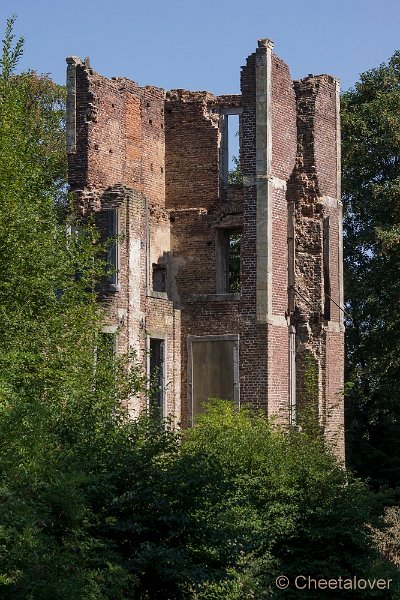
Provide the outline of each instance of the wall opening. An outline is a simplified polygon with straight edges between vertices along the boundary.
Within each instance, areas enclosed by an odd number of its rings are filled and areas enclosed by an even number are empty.
[[[228,293],[240,293],[240,264],[241,248],[242,232],[237,230],[229,231],[228,238]]]
[[[150,338],[149,347],[148,375],[149,379],[149,394],[148,401],[149,415],[156,420],[162,420],[165,415],[164,405],[165,405],[165,339]]]
[[[242,231],[240,228],[218,228],[216,242],[216,266],[217,282],[216,289],[217,293],[240,293],[241,281],[241,253]]]
[[[222,335],[220,336],[188,336],[188,345],[189,367],[188,371],[189,403],[191,410],[192,424],[197,414],[203,411],[207,402],[211,398],[217,398],[235,401],[238,405],[240,401],[239,370],[239,335]]]
[[[239,114],[231,114],[226,116],[228,120],[228,167],[230,172],[236,168],[239,157],[239,138],[240,116]]]
[[[241,109],[224,109],[221,118],[221,171],[220,176],[222,185],[225,187],[230,184],[241,183],[242,179],[240,169],[240,119]]]
[[[106,261],[107,281],[110,291],[119,291],[119,245],[118,241],[119,231],[119,219],[118,210],[114,208],[115,209],[109,209],[105,211],[106,219],[107,250]]]
[[[162,264],[158,264],[152,263],[152,290],[158,292],[166,292],[166,266]]]

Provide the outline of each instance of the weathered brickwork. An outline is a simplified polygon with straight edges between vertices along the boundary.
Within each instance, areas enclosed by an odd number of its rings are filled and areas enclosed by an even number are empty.
[[[283,423],[295,422],[307,399],[310,376],[315,384],[319,423],[343,458],[343,362],[342,273],[338,95],[336,80],[326,74],[293,82],[286,64],[273,53],[271,41],[262,39],[241,70],[241,94],[216,96],[210,93],[142,87],[124,78],[108,80],[92,70],[89,64],[71,56],[68,60],[67,130],[70,185],[83,216],[94,211],[102,238],[115,238],[107,259],[116,267],[99,287],[100,299],[108,308],[105,332],[116,335],[118,353],[133,349],[144,372],[151,370],[149,352],[157,353],[162,378],[161,411],[186,427],[193,422],[193,407],[211,395],[224,366],[218,356],[231,356],[232,364],[224,364],[234,380],[226,382],[227,397],[264,409]],[[239,115],[240,166],[244,184],[230,184],[226,174],[228,116]],[[199,390],[194,356],[202,356],[209,376]],[[240,238],[240,279],[234,270],[231,253]],[[134,414],[146,407],[145,396],[131,405]]]

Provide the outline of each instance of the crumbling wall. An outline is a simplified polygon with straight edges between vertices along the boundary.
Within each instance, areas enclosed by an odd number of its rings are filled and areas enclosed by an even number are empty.
[[[107,308],[108,315],[105,331],[117,334],[118,352],[135,351],[143,372],[147,367],[148,334],[165,338],[168,348],[166,371],[166,400],[168,413],[180,417],[180,386],[175,383],[180,367],[180,354],[176,339],[179,334],[179,317],[167,295],[152,294],[151,266],[170,255],[170,226],[169,215],[165,209],[165,174],[164,91],[153,86],[140,87],[134,82],[121,78],[109,80],[93,71],[88,64],[72,57],[68,61],[68,110],[69,117],[68,136],[69,182],[82,214],[94,212],[103,240],[107,238],[107,212],[113,208],[118,210],[119,231],[118,244],[119,265],[118,286],[111,289],[105,281],[99,297]],[[131,408],[135,414],[147,405],[144,394]]]
[[[241,73],[241,94],[216,96],[208,92],[166,91],[150,86],[142,87],[124,78],[109,80],[95,73],[88,64],[74,58],[68,59],[68,119],[69,179],[82,213],[97,212],[99,228],[106,232],[106,211],[118,207],[121,238],[119,244],[120,271],[118,289],[103,288],[102,299],[109,307],[107,327],[118,331],[119,351],[135,347],[144,370],[148,365],[149,336],[166,341],[166,407],[184,426],[190,425],[193,376],[192,344],[203,340],[205,349],[212,347],[212,340],[226,340],[240,355],[228,373],[235,373],[234,399],[262,408],[283,423],[293,422],[303,403],[315,403],[319,421],[329,439],[338,444],[338,454],[343,456],[343,364],[342,271],[338,83],[326,74],[292,82],[288,66],[274,54],[271,40],[261,39],[255,53],[249,56]],[[227,183],[226,119],[229,114],[240,114],[240,165],[244,185]],[[240,292],[232,293],[226,286],[226,239],[242,230],[240,257]]]
[[[294,310],[290,318],[296,329],[296,351],[297,393],[299,409],[309,402],[306,381],[309,374],[311,359],[317,379],[318,396],[317,407],[320,423],[330,438],[335,438],[340,456],[344,454],[343,431],[343,326],[340,305],[341,270],[340,263],[341,227],[341,207],[338,182],[338,121],[337,84],[333,78],[325,75],[316,77],[310,76],[295,83],[297,110],[298,149],[295,167],[289,185],[288,193],[294,207],[295,264],[294,269]]]
[[[166,207],[171,209],[196,208],[203,208],[218,202],[219,184],[219,117],[218,112],[213,112],[215,97],[207,92],[188,92],[184,90],[173,90],[167,93],[165,112],[167,146],[166,161]]]
[[[188,336],[217,336],[239,333],[238,297],[234,294],[217,294],[217,276],[218,232],[220,228],[242,228],[242,213],[243,191],[231,185],[227,189],[221,190],[220,166],[222,137],[221,132],[221,117],[223,108],[239,105],[238,96],[217,97],[205,92],[188,92],[180,89],[167,93],[165,106],[166,158],[166,205],[170,211],[171,231],[170,277],[171,297],[181,310],[181,364],[182,424],[187,425],[192,422],[191,393],[191,383],[188,379],[189,367]]]
[[[272,175],[284,181],[288,180],[292,172],[295,163],[297,142],[296,117],[296,102],[292,79],[290,73],[289,68],[282,59],[273,54],[272,57],[271,74],[272,80],[271,84],[272,88]]]
[[[98,74],[87,64],[71,56],[67,65],[70,71],[69,100],[69,111],[74,113],[74,119],[70,118],[69,135],[75,139],[75,144],[70,144],[68,153],[69,163],[69,180],[71,188],[77,193],[81,192],[82,208],[98,208],[99,198],[105,189],[118,185],[124,185],[144,194],[150,203],[165,204],[165,180],[164,91],[159,88],[148,86],[141,88],[134,82],[124,78],[115,78],[110,80]]]
[[[295,168],[289,186],[290,199],[294,201],[294,212],[295,262],[294,267],[295,305],[292,321],[296,328],[296,378],[298,413],[306,405],[313,401],[317,403],[317,412],[322,413],[322,365],[323,355],[322,330],[324,282],[323,277],[323,206],[320,196],[316,166],[314,121],[316,109],[316,98],[319,87],[318,79],[307,78],[295,83],[297,110],[298,149]],[[317,378],[317,399],[308,399],[307,379],[311,376],[310,367]]]

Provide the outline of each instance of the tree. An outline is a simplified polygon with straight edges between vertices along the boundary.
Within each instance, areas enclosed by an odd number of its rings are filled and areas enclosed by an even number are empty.
[[[231,185],[235,185],[242,186],[243,184],[243,173],[241,169],[240,162],[239,158],[233,155],[232,160],[234,164],[234,168],[229,170],[228,175],[228,184]]]
[[[16,75],[14,71],[23,48],[22,38],[15,43],[12,29],[14,18],[7,23],[1,63],[0,86],[0,489],[0,592],[1,598],[118,598],[131,580],[125,572],[113,547],[92,533],[97,517],[94,507],[107,488],[103,468],[107,454],[117,443],[120,422],[125,418],[119,399],[127,395],[133,376],[127,377],[123,368],[106,360],[94,362],[95,353],[102,354],[100,327],[103,317],[97,302],[93,283],[103,270],[102,262],[97,260],[96,231],[90,224],[73,229],[73,234],[68,233],[63,209],[66,177],[63,122],[64,90],[49,80],[32,72]]]
[[[369,477],[374,486],[386,484],[395,488],[400,479],[400,329],[398,325],[400,316],[400,280],[399,275],[400,251],[400,52],[395,52],[388,63],[363,74],[353,90],[345,93],[342,98],[343,180],[343,197],[345,209],[345,261],[347,302],[353,321],[347,324],[347,434],[349,463],[362,477]]]

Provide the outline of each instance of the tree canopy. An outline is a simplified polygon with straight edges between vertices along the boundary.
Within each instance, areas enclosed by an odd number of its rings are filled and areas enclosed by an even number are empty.
[[[345,251],[346,295],[352,318],[347,330],[347,438],[350,463],[362,477],[370,477],[374,485],[386,484],[396,488],[400,479],[400,330],[399,326],[400,308],[400,280],[399,276],[400,248],[400,52],[395,52],[387,63],[363,74],[354,88],[342,96],[342,131],[343,183]]]

